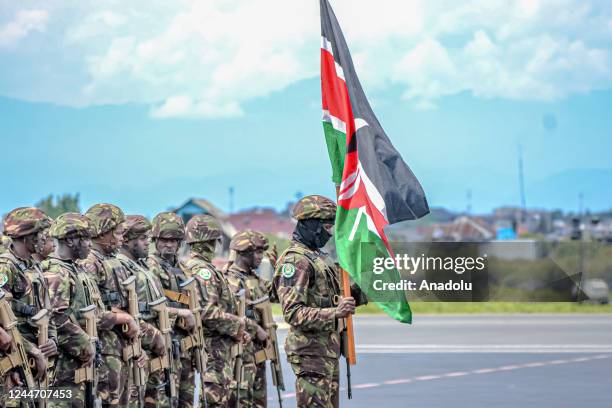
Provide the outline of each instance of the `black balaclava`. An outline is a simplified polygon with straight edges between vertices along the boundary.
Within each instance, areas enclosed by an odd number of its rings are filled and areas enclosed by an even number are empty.
[[[326,223],[333,223],[335,220],[309,219],[304,220],[299,220],[293,233],[293,239],[303,244],[309,248],[315,250],[324,247],[332,236],[322,225]]]

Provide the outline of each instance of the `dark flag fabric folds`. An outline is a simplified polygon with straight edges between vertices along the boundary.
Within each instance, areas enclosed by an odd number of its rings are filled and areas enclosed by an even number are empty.
[[[423,189],[414,174],[394,147],[376,117],[368,101],[356,74],[350,53],[337,19],[328,0],[321,0],[321,76],[324,131],[333,173],[332,178],[339,188],[335,239],[340,264],[360,286],[371,281],[373,257],[389,257],[392,253],[384,228],[388,225],[407,220],[414,220],[429,214],[429,208]],[[411,310],[405,297],[402,293],[394,299],[377,304],[392,317],[403,322],[412,322]],[[395,271],[386,274],[387,280],[396,282],[399,275]]]

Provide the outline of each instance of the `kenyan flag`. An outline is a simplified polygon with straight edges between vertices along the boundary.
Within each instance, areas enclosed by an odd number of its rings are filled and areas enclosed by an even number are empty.
[[[321,0],[321,75],[324,130],[333,172],[333,180],[339,187],[335,237],[339,263],[371,298],[380,299],[380,294],[372,293],[372,279],[380,279],[386,282],[398,282],[399,274],[395,270],[374,276],[372,271],[374,257],[388,257],[392,252],[384,230],[387,225],[406,220],[418,219],[429,213],[427,201],[420,183],[393,146],[382,128],[370,106],[356,74],[347,44],[328,0]],[[403,292],[385,293],[384,301],[377,302],[380,307],[392,317],[402,322],[410,323],[412,319],[411,310]]]

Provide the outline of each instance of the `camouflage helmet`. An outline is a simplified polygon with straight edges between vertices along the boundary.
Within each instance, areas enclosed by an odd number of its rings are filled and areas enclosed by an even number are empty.
[[[238,233],[233,237],[230,243],[230,249],[239,252],[262,250],[267,250],[269,246],[267,238],[262,234],[256,231],[250,230],[246,230]]]
[[[171,212],[162,212],[154,217],[152,221],[152,238],[159,238],[183,240],[185,236],[185,225],[181,216]]]
[[[23,207],[12,210],[4,219],[3,234],[11,238],[17,238],[33,234],[45,229],[51,225],[51,220],[44,212],[37,208],[33,207]]]
[[[217,219],[210,215],[194,215],[188,222],[186,226],[185,239],[187,243],[205,242],[206,241],[221,239],[221,226]]]
[[[141,235],[148,233],[151,229],[151,224],[144,216],[140,215],[128,215],[125,220],[125,224],[124,238],[128,240],[134,239]]]
[[[294,207],[292,214],[296,220],[313,219],[335,219],[337,205],[331,200],[323,196],[317,195],[310,195],[299,200]]]
[[[92,232],[92,228],[90,220],[85,216],[78,213],[64,213],[54,220],[50,227],[49,234],[52,237],[58,239],[63,239],[69,237],[90,237]]]
[[[93,233],[92,237],[97,237],[110,231],[125,221],[125,216],[122,210],[117,206],[110,204],[96,204],[87,210],[85,214],[90,220],[92,225]]]

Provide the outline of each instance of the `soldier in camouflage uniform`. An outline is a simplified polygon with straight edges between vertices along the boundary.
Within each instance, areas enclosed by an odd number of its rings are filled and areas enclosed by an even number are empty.
[[[291,326],[285,344],[287,358],[296,376],[296,395],[298,407],[320,407],[325,408],[338,406],[340,339],[338,331],[338,320],[354,313],[356,304],[353,297],[344,297],[334,306],[334,301],[340,294],[340,285],[337,267],[321,249],[332,236],[335,219],[336,207],[334,202],[322,196],[309,196],[300,200],[293,209],[293,216],[298,222],[296,226],[291,244],[280,256],[275,273],[274,282],[280,301],[285,321]]]
[[[0,288],[12,295],[11,306],[18,322],[17,326],[25,341],[24,348],[36,361],[35,377],[39,382],[47,375],[46,370],[47,364],[45,360],[57,354],[57,342],[55,325],[49,324],[48,343],[36,348],[38,329],[29,319],[44,308],[51,311],[47,285],[38,264],[32,257],[41,238],[39,233],[50,226],[49,219],[41,210],[31,207],[16,209],[7,214],[4,223],[4,234],[11,239],[11,244],[7,251],[0,255]]]
[[[66,213],[59,216],[52,224],[48,234],[58,243],[54,253],[40,264],[48,284],[52,308],[51,321],[57,326],[59,349],[59,355],[55,364],[53,387],[73,389],[73,397],[72,401],[54,401],[48,405],[55,407],[83,407],[85,399],[85,383],[75,384],[75,371],[81,367],[92,364],[96,352],[86,331],[85,321],[80,314],[80,310],[91,305],[96,305],[97,324],[100,330],[110,330],[116,323],[114,313],[105,310],[96,283],[76,261],[87,258],[90,248],[91,227],[89,220],[84,216],[77,213]]]
[[[255,354],[264,350],[268,336],[266,331],[262,328],[263,316],[248,304],[266,297],[273,298],[273,291],[272,282],[260,278],[256,272],[264,256],[264,252],[269,248],[268,241],[261,233],[250,230],[240,232],[233,237],[230,243],[230,249],[236,252],[236,257],[225,273],[232,292],[237,293],[244,288],[247,307],[246,315],[252,323],[249,333],[254,340],[244,347],[243,358],[244,382],[240,390],[240,406],[246,408],[250,407],[261,408],[267,407],[266,360],[257,361]]]
[[[149,303],[164,297],[162,285],[157,278],[148,268],[145,261],[149,251],[149,233],[152,226],[147,219],[139,215],[129,215],[126,217],[123,244],[117,258],[126,269],[137,278],[136,283],[141,321],[141,330],[143,334],[142,345],[149,358],[149,364],[147,368],[148,377],[145,395],[145,407],[149,408],[159,406],[169,406],[169,401],[162,392],[164,384],[164,373],[162,369],[152,373],[150,369],[153,359],[160,359],[166,354],[166,347],[159,328],[159,324],[156,314],[148,308]],[[138,395],[137,390],[132,390],[132,400],[137,401]]]
[[[139,323],[128,313],[128,307],[127,298],[121,283],[131,276],[116,258],[116,252],[122,243],[125,217],[121,209],[111,204],[96,204],[85,213],[92,225],[92,248],[87,258],[81,263],[89,275],[96,281],[103,302],[107,311],[112,311],[115,316],[116,324],[111,330],[100,329],[98,333],[102,351],[102,364],[98,371],[98,393],[104,407],[115,407],[127,404],[126,393],[121,394],[128,384],[128,366],[123,360],[122,355],[123,349],[129,341],[140,335]]]
[[[221,237],[221,228],[217,220],[209,215],[196,215],[188,221],[186,228],[186,241],[189,246],[189,256],[180,264],[187,277],[196,277],[204,291],[203,295],[206,299],[206,304],[202,313],[203,327],[206,340],[206,348],[208,355],[208,365],[204,377],[205,387],[203,391],[206,404],[208,408],[221,407],[228,407],[228,403],[233,379],[234,359],[232,355],[232,348],[240,340],[248,344],[250,337],[245,330],[245,321],[237,316],[237,307],[236,300],[224,276],[212,263],[216,245]]]
[[[168,306],[176,309],[177,319],[173,319],[174,332],[173,337],[174,349],[178,350],[180,354],[175,356],[175,374],[178,381],[177,388],[179,395],[179,408],[193,408],[195,392],[195,366],[194,357],[187,343],[182,340],[186,338],[193,332],[194,322],[193,314],[188,308],[188,303],[181,292],[180,284],[188,279],[180,268],[178,261],[178,251],[185,235],[185,226],[181,217],[171,212],[164,212],[155,216],[152,222],[152,231],[151,236],[154,247],[153,253],[148,257],[147,264],[152,273],[160,280],[165,294],[169,301]]]

